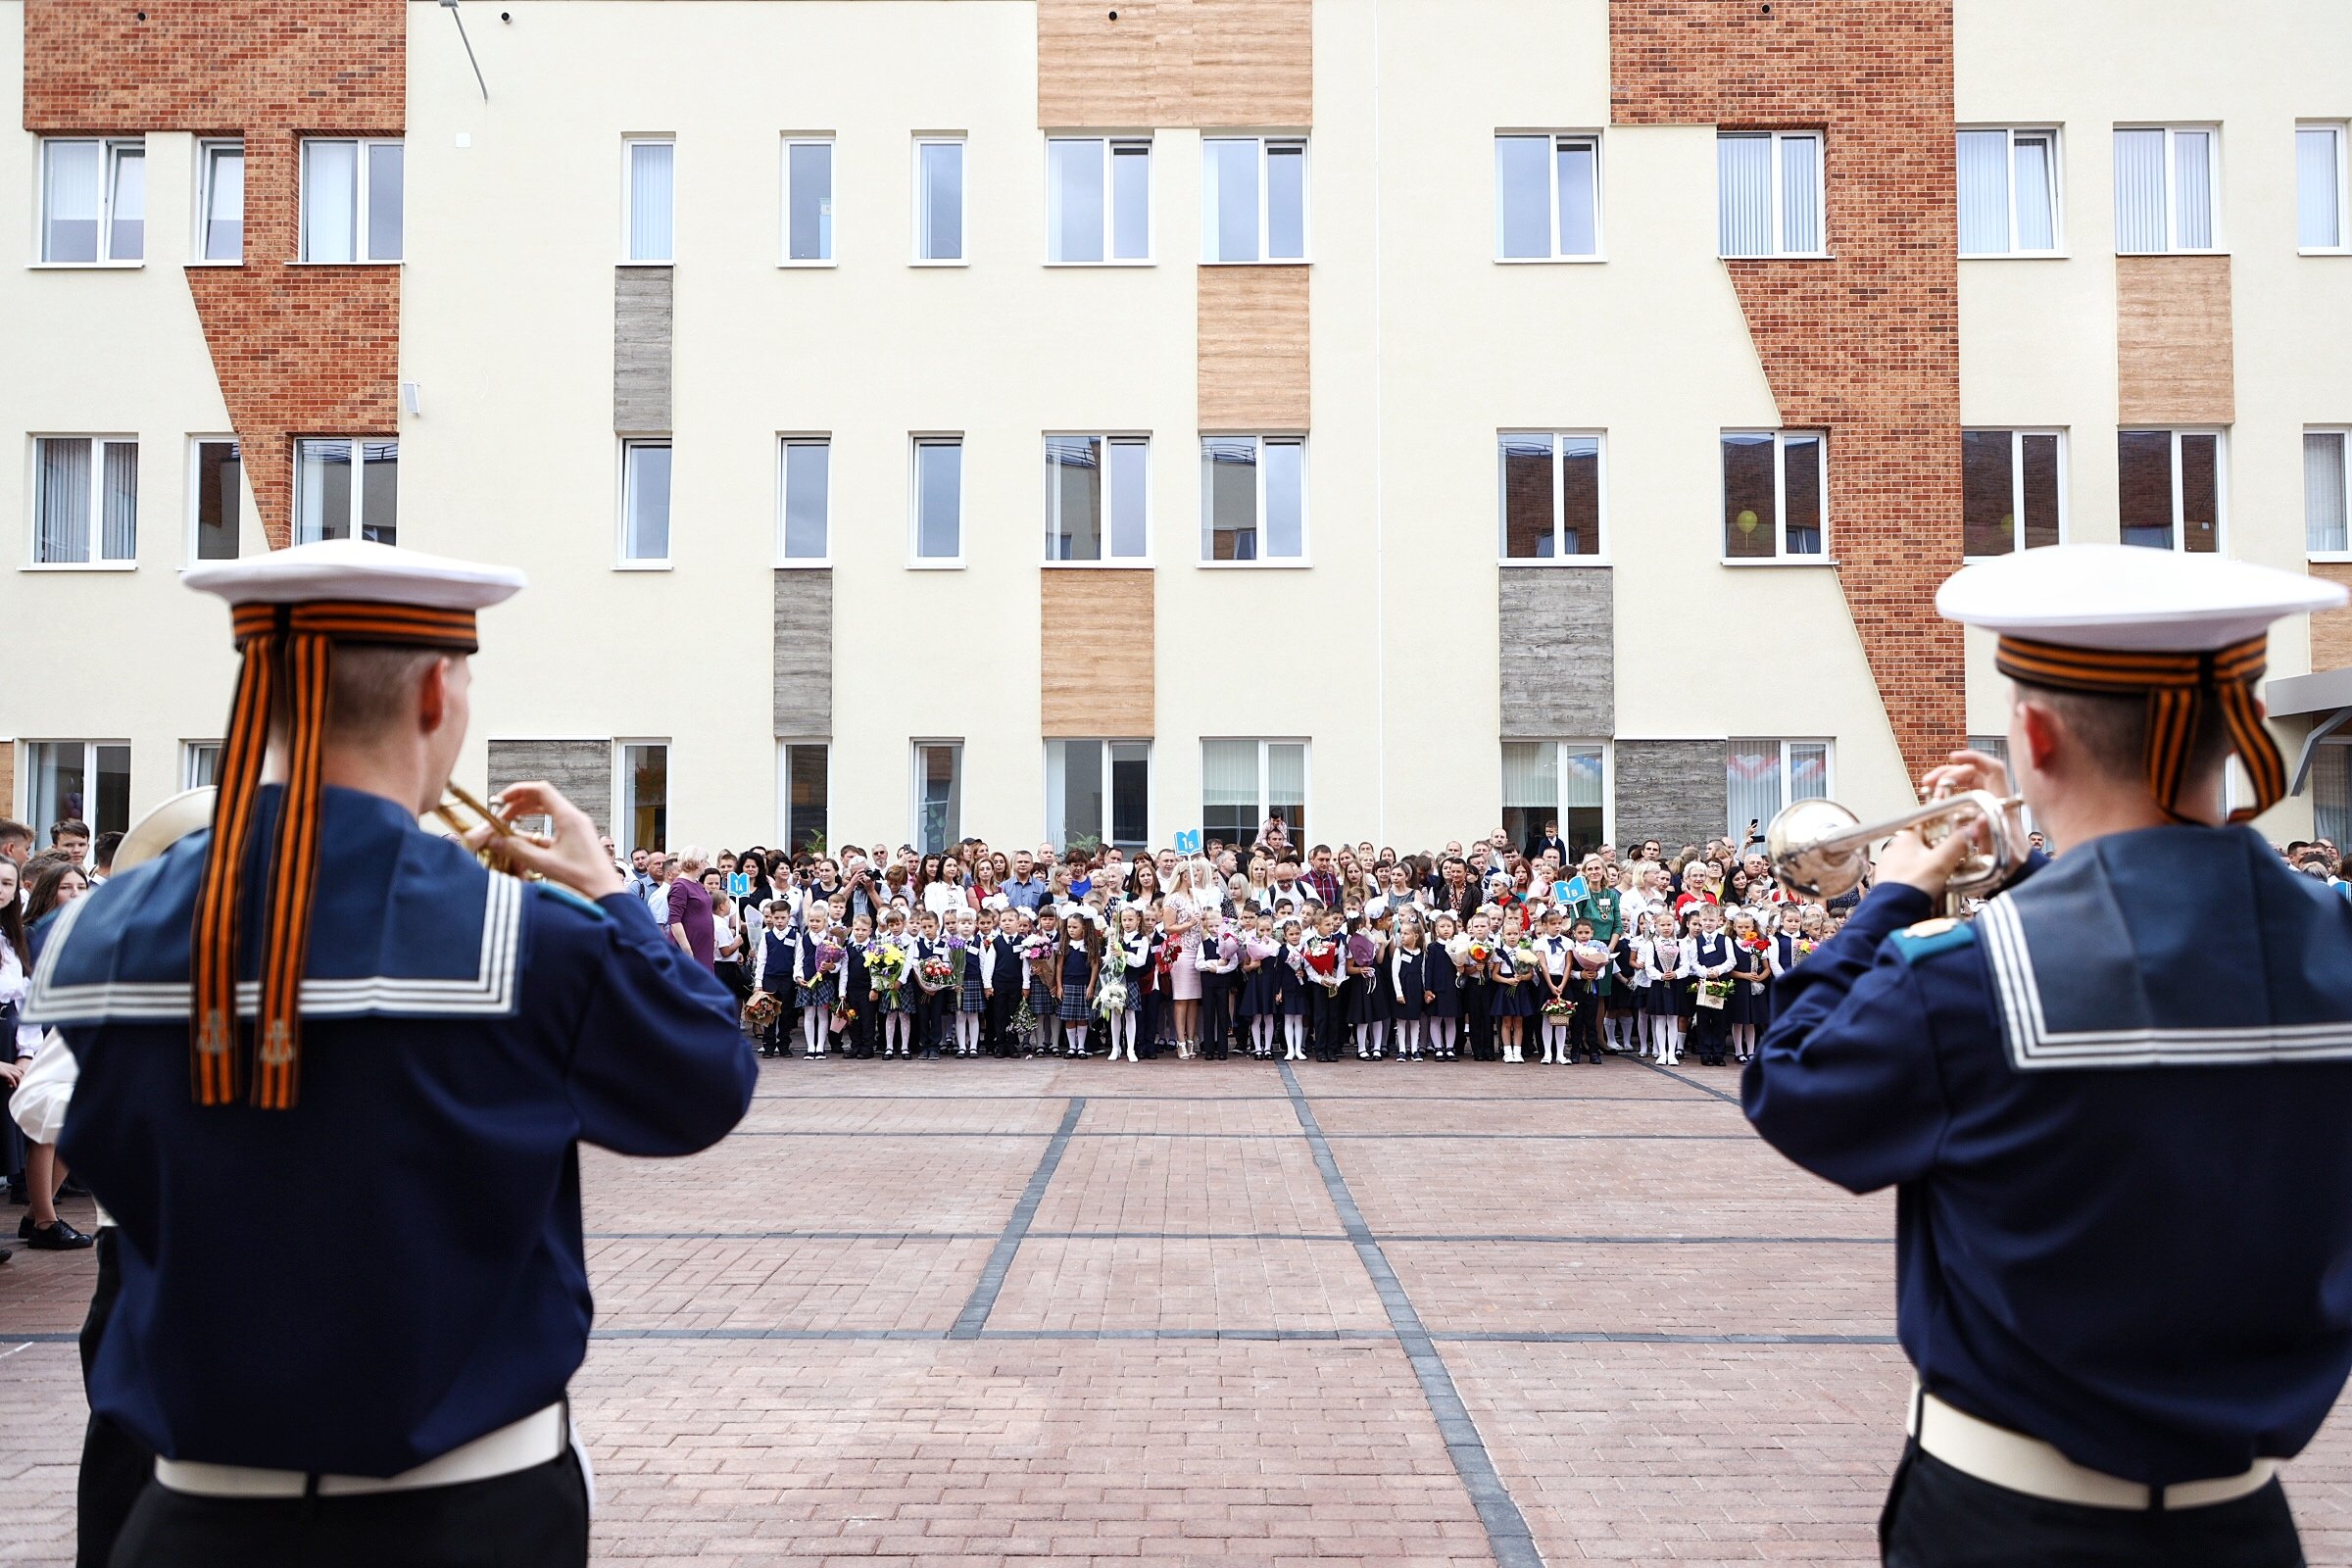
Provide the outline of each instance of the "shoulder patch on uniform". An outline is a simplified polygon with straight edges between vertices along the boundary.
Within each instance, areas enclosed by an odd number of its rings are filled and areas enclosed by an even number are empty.
[[[1975,944],[1976,938],[1974,925],[1948,917],[1938,917],[1917,923],[1891,935],[1887,940],[1898,956],[1908,965],[1938,953]]]
[[[555,882],[540,881],[528,884],[540,894],[569,905],[593,919],[601,922],[611,920],[611,915],[597,904],[568,888]]]

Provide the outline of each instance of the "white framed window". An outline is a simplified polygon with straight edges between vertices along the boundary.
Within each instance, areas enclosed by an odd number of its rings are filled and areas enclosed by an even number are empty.
[[[182,791],[215,786],[219,781],[219,771],[224,744],[220,740],[182,741],[180,751],[180,787]]]
[[[1568,844],[1571,867],[1586,854],[1613,842],[1613,819],[1609,744],[1603,740],[1574,739],[1501,742],[1502,826],[1513,844],[1523,847],[1537,840],[1546,822],[1557,824],[1558,836]]]
[[[43,837],[51,824],[74,819],[86,823],[94,835],[125,831],[129,828],[130,746],[124,741],[68,739],[25,742],[25,795],[28,822]]]
[[[1201,488],[1202,512],[1201,563],[1304,564],[1306,557],[1306,489],[1303,436],[1203,436]]]
[[[918,136],[914,142],[914,261],[927,264],[962,264],[965,259],[964,222],[964,139],[959,136]]]
[[[1147,264],[1152,259],[1152,141],[1148,137],[1050,137],[1047,142],[1047,260],[1054,264]]]
[[[1737,843],[1742,842],[1751,821],[1761,830],[1777,812],[1797,800],[1830,797],[1834,790],[1834,743],[1827,739],[1733,739],[1727,743],[1727,834]]]
[[[405,155],[403,142],[396,139],[311,139],[301,143],[301,261],[315,264],[398,263],[403,257]]]
[[[668,438],[629,439],[622,441],[622,505],[620,562],[625,566],[666,566],[670,562],[672,447]]]
[[[49,265],[133,265],[143,261],[144,216],[144,145],[142,139],[44,138],[41,144],[41,263]]]
[[[1202,794],[1201,824],[1203,839],[1215,838],[1230,844],[1250,844],[1269,814],[1281,813],[1294,844],[1307,844],[1308,742],[1302,739],[1206,738],[1202,740]]]
[[[820,435],[786,435],[779,438],[779,560],[783,564],[808,566],[829,564],[830,458],[829,436]]]
[[[2352,237],[2347,236],[2347,209],[2352,206],[2352,183],[2348,183],[2346,147],[2347,127],[2343,122],[2299,124],[2296,129],[2296,157],[2298,215],[2298,251],[2307,254],[2333,254],[2352,249]]]
[[[1824,223],[1824,136],[1818,131],[1730,131],[1718,133],[1719,254],[1725,257],[1812,257],[1826,254]]]
[[[398,442],[387,438],[306,438],[296,441],[296,543],[310,543],[327,539],[357,538],[388,545],[397,544]]]
[[[190,504],[188,558],[195,562],[237,559],[241,552],[242,478],[240,446],[233,436],[192,438],[190,454]]]
[[[777,742],[778,820],[783,843],[790,852],[823,853],[829,846],[830,747],[827,741],[785,740]]]
[[[1046,493],[1045,560],[1054,564],[1098,563],[1140,564],[1150,560],[1150,442],[1148,436],[1050,435],[1045,438]]]
[[[1964,556],[1974,559],[2062,543],[2064,538],[2065,459],[2063,432],[2055,430],[1971,429],[1962,432]]]
[[[2060,250],[2058,132],[2052,128],[1984,127],[1960,129],[1956,135],[1959,255],[1966,257],[2053,255]]]
[[[1560,562],[1589,564],[1604,560],[1605,475],[1602,435],[1597,432],[1505,431],[1498,435],[1498,552],[1504,563]]]
[[[2352,738],[2337,734],[2314,749],[2309,787],[2314,812],[2314,838],[2325,838],[2340,850],[2352,840]]]
[[[2114,168],[2116,249],[2120,255],[2218,251],[2218,131],[2212,126],[2118,126],[2114,132]]]
[[[2119,430],[2119,525],[2123,544],[2204,553],[2222,552],[2226,488],[2224,437],[2219,429],[2155,429]]]
[[[1209,136],[1203,138],[1203,261],[1209,263],[1303,262],[1307,258],[1306,141],[1301,138]]]
[[[1826,436],[1821,431],[1724,431],[1721,440],[1724,510],[1724,557],[1727,563],[1761,561],[1826,562]]]
[[[666,136],[623,138],[624,229],[623,255],[630,264],[666,264],[674,262],[674,139]]]
[[[1497,133],[1495,137],[1495,257],[1504,261],[1598,260],[1600,253],[1600,200],[1599,136],[1590,133]]]
[[[135,437],[78,436],[36,436],[33,441],[33,514],[32,564],[46,566],[128,566],[136,563],[138,448]]]
[[[784,266],[831,266],[834,262],[833,140],[828,136],[785,136],[782,149],[784,234]]]
[[[243,261],[244,177],[245,164],[243,143],[235,140],[207,140],[198,142],[197,154],[199,163],[197,229],[194,257],[201,264],[233,265]]]
[[[1056,739],[1046,741],[1046,837],[1060,851],[1113,847],[1131,851],[1146,847],[1150,836],[1152,747],[1150,740]]]
[[[960,566],[962,563],[961,502],[962,482],[962,438],[958,435],[915,436],[912,449],[912,557],[917,565]]]
[[[2352,500],[2347,493],[2347,447],[2352,444],[2352,432],[2340,427],[2328,429],[2308,429],[2302,434],[2307,554],[2316,559],[2352,560],[2352,537],[2348,537],[2347,517],[2352,514]]]
[[[623,740],[614,741],[617,764],[614,769],[617,799],[614,818],[616,849],[624,862],[635,850],[666,850],[669,744],[665,739]]]
[[[961,839],[960,760],[961,740],[916,740],[910,746],[912,818],[910,838],[919,855],[939,854]]]

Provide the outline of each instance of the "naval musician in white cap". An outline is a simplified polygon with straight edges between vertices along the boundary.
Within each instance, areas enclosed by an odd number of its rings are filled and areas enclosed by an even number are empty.
[[[1858,1193],[1896,1187],[1899,1341],[1915,1372],[1906,1446],[1879,1526],[1885,1562],[1904,1568],[2068,1563],[2283,1568],[2304,1560],[2278,1471],[2321,1427],[2352,1365],[2352,905],[2285,867],[2246,820],[2281,798],[2284,772],[2256,697],[2272,621],[2343,603],[2342,588],[2268,567],[2120,546],[2064,546],[1966,567],[1936,597],[1945,617],[1998,632],[1996,666],[2012,680],[2007,752],[2025,801],[2060,848],[1965,923],[1928,918],[1970,839],[1897,834],[1879,858],[1878,884],[1838,935],[1780,984],[1777,1017],[1742,1084],[1744,1109],[1762,1136],[1800,1165]],[[1965,751],[1922,782],[2010,791],[2001,763]],[[2249,804],[2225,811],[2225,761],[2234,752],[2253,790]]]
[[[503,791],[505,811],[550,818],[549,834],[498,838],[505,870],[487,870],[467,846],[421,831],[417,817],[439,803],[465,738],[476,612],[516,592],[519,573],[340,540],[186,572],[188,585],[228,600],[242,659],[212,824],[68,906],[47,936],[25,1015],[58,1031],[80,1070],[61,1144],[116,1220],[119,1289],[88,1364],[90,1406],[157,1456],[111,1551],[116,1565],[573,1568],[587,1559],[590,1487],[573,1440],[565,1385],[582,1359],[592,1315],[580,1223],[579,1143],[636,1155],[685,1155],[722,1139],[746,1110],[757,1071],[725,988],[664,937],[623,884],[584,812],[541,782]]]

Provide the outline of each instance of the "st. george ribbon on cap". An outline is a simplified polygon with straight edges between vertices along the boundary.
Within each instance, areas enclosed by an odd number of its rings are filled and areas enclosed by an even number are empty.
[[[232,1103],[241,1093],[236,1009],[239,887],[259,795],[271,708],[284,696],[287,776],[265,909],[251,1102],[263,1108],[292,1108],[298,1085],[301,982],[306,968],[321,816],[323,737],[333,649],[337,644],[390,645],[470,654],[477,649],[475,611],[503,602],[525,585],[522,573],[363,541],[335,540],[293,547],[253,559],[188,568],[184,585],[227,600],[242,661],[220,760],[212,842],[199,890],[191,941],[191,1061],[196,1100],[206,1105]]]
[[[2338,608],[2347,602],[2346,588],[2326,580],[2248,563],[2140,547],[2082,544],[2041,548],[1969,565],[1942,583],[1936,608],[1947,619],[1999,632],[1995,667],[2020,683],[2072,692],[2148,697],[2145,771],[2151,794],[2167,816],[2178,822],[2186,767],[2209,700],[2218,703],[2253,789],[2254,805],[2231,811],[2230,821],[2242,822],[2269,808],[2285,795],[2285,764],[2263,720],[2254,691],[2267,666],[2268,627],[2281,617]]]

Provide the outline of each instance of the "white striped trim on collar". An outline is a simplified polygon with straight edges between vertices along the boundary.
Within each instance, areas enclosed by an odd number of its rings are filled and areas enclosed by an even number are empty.
[[[2048,1028],[2031,954],[2013,903],[2004,895],[1991,901],[1978,917],[2013,1066],[2021,1070],[2128,1067],[2158,1065],[2201,1066],[2352,1058],[2352,1021],[2194,1029],[2150,1028],[2055,1032]]]
[[[342,1017],[379,1013],[403,1016],[504,1016],[514,1011],[518,966],[524,884],[514,876],[493,872],[487,879],[477,972],[471,978],[428,979],[382,976],[332,979],[305,978],[300,989],[300,1006],[305,1017]],[[186,1019],[193,1002],[188,982],[105,982],[83,985],[57,985],[53,974],[85,901],[77,900],[63,911],[46,944],[24,1010],[27,1022],[164,1021]],[[243,981],[236,990],[240,1016],[258,1013],[259,981]]]

